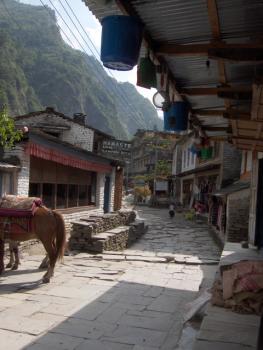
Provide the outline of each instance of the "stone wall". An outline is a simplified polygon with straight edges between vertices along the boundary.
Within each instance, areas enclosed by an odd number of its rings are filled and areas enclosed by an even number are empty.
[[[72,226],[71,222],[74,221],[78,220],[82,217],[86,217],[92,215],[99,215],[103,214],[103,210],[100,208],[94,207],[94,209],[87,210],[83,211],[76,209],[73,212],[67,213],[64,211],[64,213],[62,209],[61,211],[58,210],[62,215],[64,219],[66,230],[67,236],[69,236],[71,231]]]
[[[241,191],[230,194],[227,199],[227,211],[226,216],[227,214],[226,233],[226,241],[231,242],[239,242],[248,240],[248,225],[249,217],[250,195],[250,189],[246,189]]]
[[[229,144],[230,143],[225,142],[223,146],[222,171],[223,171],[221,188],[231,183],[240,178],[240,174],[242,158],[242,153],[241,151],[236,149],[234,146]]]
[[[44,125],[63,126],[69,127],[69,130],[63,130],[59,138],[60,140],[64,141],[81,148],[87,151],[93,151],[94,131],[85,126],[70,120],[68,120],[62,117],[48,113],[46,114],[42,114],[29,117],[19,120],[18,124],[28,126],[30,130],[30,126],[36,127],[40,127]]]

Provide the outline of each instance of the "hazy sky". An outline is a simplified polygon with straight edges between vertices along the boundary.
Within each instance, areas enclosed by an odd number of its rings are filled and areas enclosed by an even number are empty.
[[[101,26],[99,22],[95,17],[89,10],[82,0],[68,0],[68,2],[74,11],[80,22],[93,42],[96,47],[98,52],[100,52],[101,32]],[[141,88],[136,86],[136,76],[137,68],[135,67],[132,71],[126,72],[111,71],[114,77],[119,81],[123,82],[128,81],[133,84],[142,95],[146,97],[152,102],[152,97],[155,91],[154,89],[150,89],[152,90]],[[77,37],[82,45],[90,55],[92,53],[78,33],[74,26],[70,21],[58,0],[51,0],[61,14],[66,22],[73,32]],[[62,21],[56,13],[59,25],[71,40],[74,45],[74,48],[82,50],[82,49],[74,36],[67,27],[63,20]],[[34,5],[38,5],[42,6],[40,0],[20,0],[20,2]],[[51,8],[54,9],[48,0],[41,0]],[[67,38],[62,34],[63,38],[68,44],[72,46],[70,42],[68,42]],[[70,11],[67,7],[66,1],[62,0],[64,5],[70,13]],[[4,0],[7,2],[8,4],[8,0]],[[84,38],[87,40],[84,34]],[[77,24],[78,28],[80,26]]]

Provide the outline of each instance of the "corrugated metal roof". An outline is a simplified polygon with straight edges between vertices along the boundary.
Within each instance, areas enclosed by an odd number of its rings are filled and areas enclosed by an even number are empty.
[[[220,27],[221,35],[222,39],[236,39],[241,38],[258,39],[262,36],[263,30],[263,4],[262,0],[217,0],[217,5],[220,22]]]
[[[223,188],[221,190],[214,193],[212,194],[215,196],[223,196],[236,192],[250,188],[250,181],[243,181],[239,180],[234,183],[233,184]]]
[[[213,41],[207,6],[207,0],[128,0],[144,24],[147,31],[155,43],[172,44],[170,43],[182,44],[205,43]],[[227,42],[246,42],[252,39],[261,39],[263,32],[263,0],[217,0],[218,15],[220,24],[221,38]],[[210,59],[209,69],[206,64],[207,56],[163,56],[173,74],[178,87],[211,87],[219,85],[218,61]],[[263,75],[263,65],[251,63],[236,63],[225,61],[225,70],[227,83],[234,84],[251,84],[256,77]],[[215,96],[186,96],[193,108],[205,109],[225,108],[224,100]],[[91,0],[83,0],[94,14],[101,20],[104,16],[121,13],[114,0],[105,6],[99,5],[99,1]],[[207,117],[197,117],[207,125],[209,120],[211,126],[215,119]],[[218,125],[227,125],[227,120],[221,117],[217,121]],[[243,104],[243,101],[234,101],[235,105]]]
[[[207,10],[206,0],[186,0],[182,1],[168,0],[154,0],[156,1],[147,0],[143,1],[139,0],[130,0],[131,3],[141,19],[142,19],[147,29],[154,41],[164,41],[167,43],[189,43],[210,41],[212,37]]]
[[[218,66],[216,61],[209,60],[209,67],[207,64],[208,58],[204,56],[203,57],[193,56],[182,57],[180,56],[176,57],[166,56],[165,58],[167,62],[169,67],[173,73],[178,86],[183,87],[209,86],[213,87],[218,85]]]

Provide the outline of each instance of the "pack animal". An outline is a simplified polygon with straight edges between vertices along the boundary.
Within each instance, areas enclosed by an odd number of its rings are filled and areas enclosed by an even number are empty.
[[[23,229],[19,233],[11,227],[17,224],[15,214],[21,209],[17,209],[23,200],[26,201],[30,201],[30,197],[26,197],[10,196],[12,195],[1,198],[0,205],[1,222],[0,229],[0,276],[4,271],[4,243],[5,239],[10,240],[10,257],[11,259],[9,263],[11,268],[16,269],[19,263],[18,248],[18,242],[25,241],[32,239],[39,239],[42,243],[47,253],[47,257],[43,260],[41,268],[48,260],[48,268],[42,279],[44,283],[48,283],[53,275],[56,261],[63,258],[66,241],[65,225],[62,215],[55,211],[51,210],[40,204],[37,204],[34,210],[34,214],[30,218],[30,224],[27,230]],[[12,253],[14,253],[14,260],[12,260]],[[30,202],[35,203],[34,198]],[[9,214],[11,209],[12,214]],[[20,203],[17,206],[16,203]]]

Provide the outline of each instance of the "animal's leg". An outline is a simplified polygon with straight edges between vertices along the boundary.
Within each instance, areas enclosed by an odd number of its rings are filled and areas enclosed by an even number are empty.
[[[13,246],[11,242],[9,242],[9,251],[10,255],[8,265],[7,263],[6,268],[12,268],[14,264],[14,255]]]
[[[19,250],[18,248],[19,244],[18,242],[14,242],[13,245],[13,253],[15,257],[15,261],[12,267],[12,270],[17,270],[20,263],[19,254]]]
[[[4,271],[4,240],[0,238],[0,276]]]
[[[53,276],[54,272],[55,265],[57,258],[56,250],[53,241],[42,241],[43,244],[47,252],[49,260],[49,265],[47,271],[43,277],[43,280],[42,278],[43,283],[48,283],[50,282],[50,278]]]
[[[39,267],[39,269],[47,269],[49,265],[49,259],[48,254],[47,254],[42,261]]]

